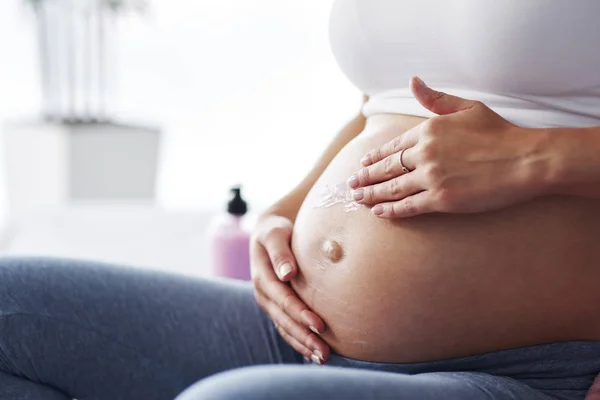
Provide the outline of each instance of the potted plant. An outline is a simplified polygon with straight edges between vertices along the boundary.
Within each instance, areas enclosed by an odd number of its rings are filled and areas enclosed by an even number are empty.
[[[9,196],[13,210],[26,210],[32,207],[59,204],[82,200],[154,200],[160,130],[158,128],[118,121],[111,103],[114,97],[113,60],[116,30],[115,17],[128,12],[142,13],[147,7],[145,0],[24,0],[35,13],[41,100],[41,118],[25,123],[7,124],[4,128]]]
[[[110,113],[107,107],[107,97],[111,84],[108,73],[113,64],[110,56],[113,52],[109,35],[115,16],[127,12],[144,12],[148,4],[143,0],[25,0],[35,13],[37,28],[37,39],[42,101],[42,112],[44,119],[69,123],[105,121],[110,119]]]

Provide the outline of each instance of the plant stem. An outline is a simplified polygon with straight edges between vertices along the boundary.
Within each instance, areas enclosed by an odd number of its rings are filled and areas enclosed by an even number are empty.
[[[47,16],[44,4],[37,2],[34,4],[38,26],[38,50],[40,66],[40,73],[42,101],[42,115],[44,119],[51,119],[52,113],[50,102],[49,71],[49,59],[47,39],[48,30],[47,27]]]
[[[91,100],[91,79],[92,74],[91,70],[92,66],[92,44],[91,21],[92,8],[90,6],[90,1],[88,1],[85,8],[83,34],[84,53],[83,58],[83,77],[82,90],[84,98],[83,101],[83,117],[85,120],[89,120],[91,116],[90,104]]]
[[[98,116],[101,121],[105,116],[105,89],[106,83],[105,44],[104,17],[104,13],[102,0],[98,0],[98,23],[97,27],[98,31],[98,99],[99,102],[98,107]]]
[[[69,119],[74,122],[77,118],[77,109],[76,107],[77,95],[76,91],[77,87],[76,71],[77,67],[77,63],[76,50],[77,42],[75,33],[76,13],[75,7],[72,0],[71,0],[68,15],[68,27],[69,31],[68,44],[69,48],[68,52],[69,64],[69,102],[68,106],[69,112]]]

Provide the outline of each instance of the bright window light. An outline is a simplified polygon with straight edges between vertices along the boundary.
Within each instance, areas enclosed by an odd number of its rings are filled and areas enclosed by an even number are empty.
[[[300,180],[338,129],[359,110],[361,96],[339,71],[330,52],[328,40],[328,19],[332,0],[285,1],[275,0],[152,0],[149,12],[144,16],[127,15],[120,19],[115,32],[118,81],[112,108],[123,117],[160,124],[164,129],[158,198],[160,204],[170,208],[213,208],[227,196],[230,184],[243,183],[250,201],[260,207],[270,203],[290,189]],[[4,49],[0,71],[0,111],[0,118],[8,118],[17,113],[34,114],[39,108],[33,28],[20,0],[0,1],[0,48]]]

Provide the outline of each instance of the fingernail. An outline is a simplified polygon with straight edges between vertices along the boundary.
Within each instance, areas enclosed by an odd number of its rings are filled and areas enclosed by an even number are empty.
[[[364,191],[363,189],[359,189],[359,190],[354,191],[353,196],[354,200],[356,201],[360,201],[364,199]]]
[[[309,329],[316,334],[320,334],[320,332],[313,326],[309,326]]]
[[[361,159],[361,163],[365,166],[371,165],[372,163],[371,155],[369,154],[367,154]]]
[[[323,355],[319,350],[315,350],[314,353],[314,355],[318,357],[321,361],[322,362],[324,362],[325,361]]]
[[[286,263],[282,265],[281,266],[279,270],[280,274],[280,279],[282,279],[286,278],[286,276],[290,274],[292,270],[293,269],[291,264],[290,263]]]
[[[308,359],[305,355],[304,357],[304,360],[307,362],[311,361],[309,359],[309,357]]]
[[[312,356],[311,354],[311,360],[315,363],[321,365],[322,365],[322,362],[320,358],[319,360],[319,357],[313,354]]]
[[[427,87],[427,86],[423,80],[417,76],[415,76],[415,80],[421,85]]]
[[[379,205],[374,206],[372,209],[373,214],[378,216],[382,214],[383,214],[384,211],[383,206]]]
[[[357,175],[352,175],[348,180],[348,185],[353,189],[359,186],[359,182],[358,177]]]

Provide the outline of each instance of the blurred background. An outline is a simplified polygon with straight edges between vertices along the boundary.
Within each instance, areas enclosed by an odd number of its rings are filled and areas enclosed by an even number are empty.
[[[252,211],[257,213],[296,185],[340,127],[359,110],[361,96],[339,72],[328,46],[328,19],[332,0],[283,1],[277,0],[1,0],[0,5],[0,189],[1,253],[8,255],[45,255],[94,259],[202,274],[207,262],[206,231],[212,218],[225,208],[231,185],[240,184]]]

